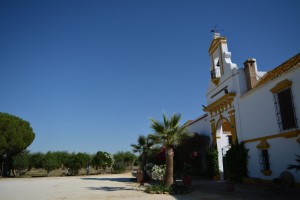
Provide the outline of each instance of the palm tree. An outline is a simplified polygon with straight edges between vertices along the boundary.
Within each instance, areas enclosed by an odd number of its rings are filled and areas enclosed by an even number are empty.
[[[186,136],[187,136],[186,127],[187,126],[180,126],[181,114],[178,114],[174,113],[173,117],[168,118],[164,113],[163,116],[163,122],[160,122],[154,119],[150,119],[152,123],[151,127],[155,132],[155,134],[148,136],[156,142],[162,144],[163,146],[166,150],[166,167],[165,184],[166,186],[170,186],[174,183],[173,176],[173,165],[174,149],[173,151],[174,146],[178,144],[181,139]]]
[[[142,163],[141,167],[144,174],[145,176],[145,166],[147,162],[147,156],[148,152],[153,145],[154,145],[153,141],[149,138],[142,135],[139,135],[138,140],[137,139],[138,143],[136,144],[131,144],[131,145],[133,148],[133,152],[138,153],[140,153],[142,159]]]

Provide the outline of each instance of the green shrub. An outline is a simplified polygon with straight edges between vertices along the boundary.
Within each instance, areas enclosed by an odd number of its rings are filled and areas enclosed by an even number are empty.
[[[218,154],[218,151],[216,147],[215,146],[211,146],[207,148],[206,160],[207,164],[207,172],[209,177],[212,178],[214,178],[212,177],[219,174]]]
[[[122,162],[117,162],[113,164],[112,169],[113,169],[113,173],[122,173],[126,171],[126,164]]]
[[[146,188],[145,192],[153,194],[186,194],[190,192],[192,190],[187,187],[179,185],[174,184],[169,187],[164,184],[163,182],[159,182],[159,183],[154,184]]]
[[[225,170],[227,173],[228,179],[234,181],[242,181],[243,177],[247,177],[248,175],[248,168],[247,170],[248,162],[248,151],[245,147],[243,143],[239,143],[239,144],[232,145],[230,149],[227,152],[225,156]]]
[[[170,187],[164,186],[166,185],[162,182],[161,182],[154,184],[146,188],[145,192],[153,194],[158,194],[169,193],[170,191]]]

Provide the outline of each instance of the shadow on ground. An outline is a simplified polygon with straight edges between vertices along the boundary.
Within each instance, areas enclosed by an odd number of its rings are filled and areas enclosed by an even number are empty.
[[[259,185],[250,184],[232,183],[220,181],[210,181],[207,180],[203,181],[196,181],[191,188],[195,191],[190,194],[194,197],[197,197],[201,199],[231,199],[235,200],[239,199],[246,200],[263,200],[267,199],[278,200],[299,200],[300,194],[300,190],[292,188],[288,189],[280,189],[272,187],[272,185],[267,185],[257,184]],[[198,199],[196,198],[190,198],[193,199]],[[176,198],[179,199],[181,198]]]
[[[108,181],[123,182],[133,182],[136,180],[133,178],[80,178],[83,180],[91,180],[96,181],[94,180],[99,181]]]
[[[110,187],[104,186],[106,187],[86,187],[90,190],[95,190],[110,191],[125,191],[134,190],[134,189],[126,187]]]

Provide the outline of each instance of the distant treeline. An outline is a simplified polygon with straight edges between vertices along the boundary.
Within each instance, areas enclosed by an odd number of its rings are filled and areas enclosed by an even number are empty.
[[[45,171],[49,175],[51,171],[58,169],[63,169],[64,171],[63,175],[72,175],[70,176],[78,175],[80,170],[85,170],[87,175],[91,173],[103,173],[108,169],[114,173],[119,173],[124,172],[127,168],[132,168],[134,164],[137,160],[137,156],[129,151],[125,152],[118,152],[115,154],[110,154],[103,151],[99,151],[95,154],[81,153],[70,153],[66,151],[50,151],[46,153],[36,152],[38,153],[32,153],[28,151],[24,151],[13,157],[12,161],[2,160],[2,164],[1,173],[2,176],[11,176],[9,175],[17,176],[25,174],[33,169],[41,169]]]

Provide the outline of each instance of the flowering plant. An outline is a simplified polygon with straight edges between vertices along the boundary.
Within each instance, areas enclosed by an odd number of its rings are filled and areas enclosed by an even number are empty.
[[[144,167],[144,169],[149,176],[151,177],[152,169],[154,165],[153,163],[149,163],[145,165],[147,166]]]
[[[152,163],[148,163],[145,167],[145,169],[147,173],[152,179],[157,180],[163,180],[165,175],[166,169],[166,165],[156,165]]]
[[[166,172],[166,165],[154,165],[152,169],[152,178],[155,180],[163,180]]]

